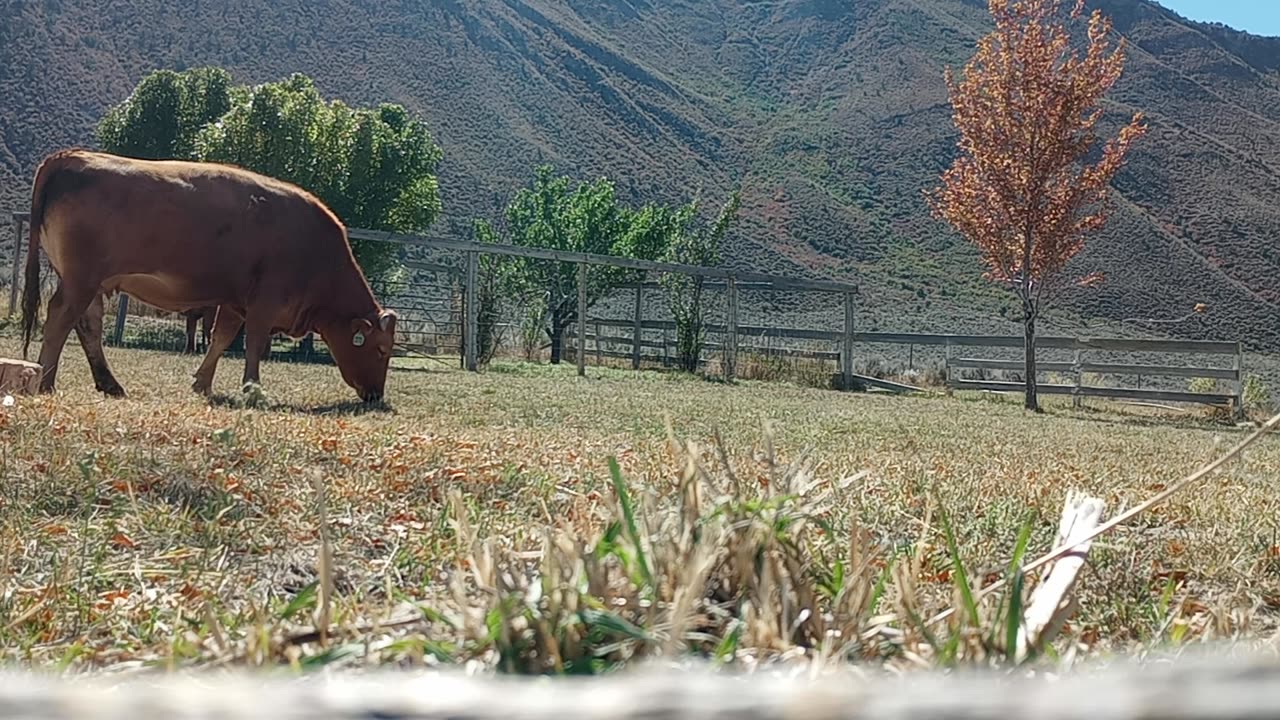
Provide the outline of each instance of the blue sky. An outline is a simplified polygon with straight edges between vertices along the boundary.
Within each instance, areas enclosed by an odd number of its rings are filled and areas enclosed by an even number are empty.
[[[1244,30],[1259,35],[1280,36],[1280,0],[1155,0],[1160,4],[1189,19],[1210,22],[1219,22],[1240,30]]]

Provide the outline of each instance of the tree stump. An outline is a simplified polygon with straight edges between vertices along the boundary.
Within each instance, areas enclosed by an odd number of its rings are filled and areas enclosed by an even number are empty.
[[[33,395],[37,392],[41,374],[41,366],[35,363],[0,357],[0,395],[6,394],[13,395]]]

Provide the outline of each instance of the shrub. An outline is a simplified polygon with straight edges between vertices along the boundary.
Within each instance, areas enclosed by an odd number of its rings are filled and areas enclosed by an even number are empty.
[[[1242,390],[1244,409],[1248,411],[1271,412],[1272,401],[1270,389],[1263,382],[1260,377],[1254,374],[1248,374],[1245,379]]]
[[[1194,378],[1188,382],[1188,391],[1195,393],[1213,393],[1217,391],[1218,384],[1216,379],[1210,378]]]
[[[123,345],[156,350],[173,350],[185,347],[186,340],[185,327],[180,323],[168,318],[130,316],[125,324],[125,330],[122,340]],[[108,324],[104,331],[108,339],[113,331],[108,317]]]

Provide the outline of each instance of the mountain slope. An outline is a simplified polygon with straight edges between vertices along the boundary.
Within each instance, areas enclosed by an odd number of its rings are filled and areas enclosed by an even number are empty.
[[[973,250],[928,214],[920,191],[934,184],[955,150],[941,68],[963,63],[988,25],[984,2],[965,0],[489,0],[273,2],[250,0],[234,8],[207,0],[115,2],[8,2],[0,17],[0,203],[21,208],[37,158],[54,147],[91,142],[91,126],[105,107],[121,99],[150,68],[220,64],[242,81],[259,82],[300,70],[314,77],[323,93],[357,102],[398,101],[426,118],[445,151],[442,180],[446,216],[439,231],[459,233],[470,216],[495,216],[512,190],[528,180],[533,164],[549,160],[568,173],[609,176],[634,200],[681,201],[700,190],[712,205],[741,184],[746,218],[733,236],[729,262],[779,272],[853,278],[864,284],[862,324],[903,330],[1002,329],[998,311],[1012,312],[1006,293],[984,282]],[[1280,208],[1280,41],[1190,22],[1146,0],[1095,0],[1132,44],[1124,78],[1107,102],[1109,132],[1137,108],[1149,113],[1152,128],[1116,182],[1117,211],[1111,225],[1077,261],[1077,272],[1103,271],[1107,282],[1063,297],[1069,312],[1101,322],[1182,316],[1198,301],[1211,309],[1200,324],[1156,327],[1190,336],[1238,337],[1269,347],[1280,346],[1274,306],[1280,299]]]

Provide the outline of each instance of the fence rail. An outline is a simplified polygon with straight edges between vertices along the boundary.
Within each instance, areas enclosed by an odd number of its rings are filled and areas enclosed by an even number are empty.
[[[1057,343],[1057,346],[1075,349],[1074,358],[1071,362],[1036,362],[1037,372],[1070,374],[1074,378],[1072,384],[1042,384],[1037,379],[1037,393],[1073,396],[1073,405],[1079,406],[1083,398],[1092,397],[1157,402],[1195,403],[1216,406],[1230,406],[1237,417],[1243,412],[1243,348],[1241,343],[1105,339],[1078,339],[1073,343]],[[1025,372],[1025,359],[1018,361],[952,357],[948,354],[946,365],[947,386],[951,389],[1003,392],[1025,392],[1025,383],[979,379],[969,379],[953,376],[953,371],[967,370]],[[1177,353],[1231,356],[1231,368],[1192,366],[1087,362],[1082,357],[1089,350]],[[1098,375],[1149,377],[1158,376],[1229,381],[1232,393],[1202,392],[1086,385],[1083,378],[1086,373]]]
[[[1047,395],[1072,395],[1078,400],[1087,397],[1232,406],[1238,414],[1243,403],[1242,346],[1239,342],[1104,338],[1084,338],[1049,336],[1037,338],[1036,348],[1074,350],[1073,361],[1037,361],[1037,372],[1073,374],[1073,384],[1037,384],[1038,391]],[[762,347],[758,345],[737,345],[735,351],[838,361],[844,367],[846,352],[852,364],[852,343],[939,346],[946,348],[946,385],[950,389],[998,392],[1023,392],[1023,383],[982,379],[963,379],[952,372],[964,370],[1018,372],[1026,370],[1024,360],[951,357],[951,350],[956,347],[1007,349],[1024,347],[1024,338],[1017,336],[997,336],[863,332],[845,333],[781,327],[737,326],[738,337],[791,339],[832,343],[836,346],[828,350]],[[585,326],[596,329],[582,334],[584,357],[633,358],[633,366],[638,368],[640,359],[657,360],[651,353],[636,352],[637,336],[640,349],[656,347],[662,350],[661,361],[666,366],[674,361],[669,351],[676,346],[669,334],[677,327],[672,321],[626,320],[615,318],[588,318]],[[1232,393],[1179,391],[1149,388],[1129,388],[1085,385],[1082,380],[1084,373],[1108,376],[1201,378],[1230,381]],[[1202,367],[1161,364],[1085,362],[1084,353],[1088,352],[1226,355],[1234,359],[1231,368]],[[912,392],[919,388],[893,383],[872,383],[873,377],[851,373],[856,380],[897,392]],[[663,330],[663,341],[655,342],[636,335],[636,330]],[[727,353],[734,346],[726,342],[704,344],[704,351]],[[731,331],[728,324],[706,324],[707,333],[724,336]],[[630,346],[631,352],[601,347],[605,344]],[[603,334],[600,328],[610,328],[610,335]]]
[[[724,324],[706,324],[707,333],[720,336],[720,343],[708,342],[703,350],[720,354],[725,377],[733,380],[741,351],[838,361],[838,386],[848,390],[858,381],[898,392],[913,392],[916,388],[853,373],[855,344],[874,344],[945,347],[947,386],[952,389],[1014,392],[1018,384],[987,379],[953,378],[952,371],[1019,372],[1023,364],[1016,360],[953,357],[954,348],[1022,349],[1024,342],[1021,336],[863,332],[856,330],[855,285],[827,280],[786,277],[721,268],[702,267],[586,253],[436,238],[348,227],[350,238],[461,252],[465,258],[461,265],[412,260],[407,264],[413,269],[444,274],[462,284],[462,309],[455,324],[460,328],[464,368],[477,371],[479,255],[490,254],[573,263],[578,267],[578,317],[587,320],[572,324],[570,339],[576,340],[578,373],[585,373],[586,357],[630,357],[636,370],[651,354],[644,350],[661,349],[664,364],[669,364],[675,322],[642,317],[644,290],[661,286],[646,279],[626,284],[635,294],[635,316],[627,319],[587,317],[586,286],[590,266],[609,266],[646,272],[677,273],[703,277],[727,294],[728,313]],[[1068,385],[1047,383],[1040,386],[1046,394],[1070,394],[1076,399],[1091,397],[1233,405],[1238,413],[1243,405],[1242,350],[1240,342],[1046,336],[1037,338],[1036,349],[1074,351],[1073,361],[1038,361],[1040,371],[1073,374],[1074,382]],[[739,322],[738,293],[745,290],[803,290],[841,294],[844,324],[840,331],[746,325]],[[1085,385],[1081,380],[1084,373],[1109,376],[1204,378],[1232,383],[1232,393],[1208,393]],[[1085,352],[1233,355],[1232,368],[1188,367],[1174,365],[1083,361]],[[778,348],[738,343],[743,339],[783,339],[829,345],[825,348]],[[14,213],[13,278],[18,278],[26,213]],[[123,330],[128,298],[122,297],[115,325],[117,342]],[[664,332],[661,343],[643,338],[646,330]],[[16,308],[17,280],[10,286],[10,314]],[[629,354],[603,346],[629,346]]]

